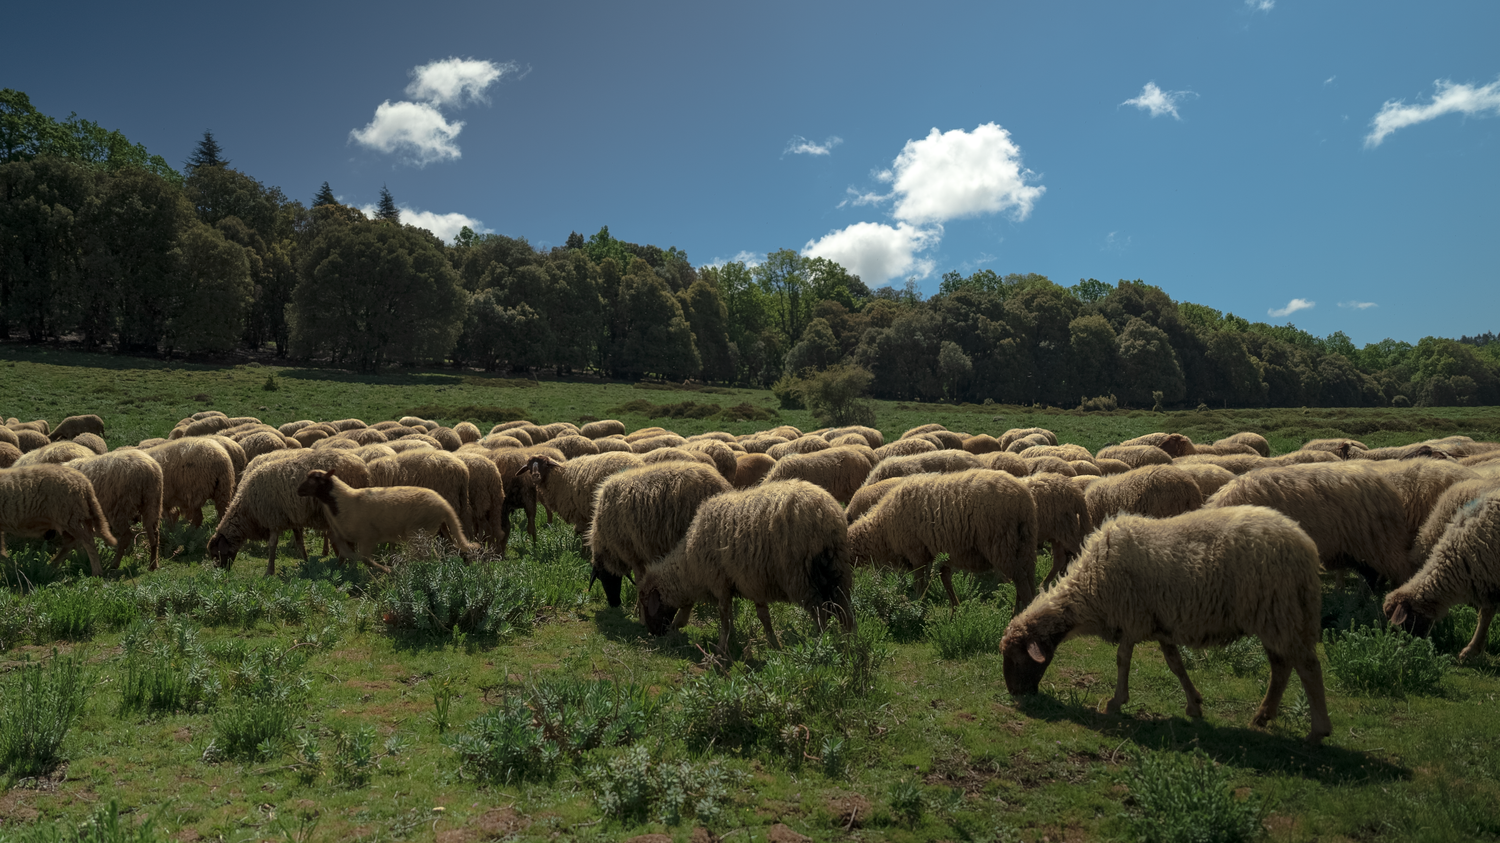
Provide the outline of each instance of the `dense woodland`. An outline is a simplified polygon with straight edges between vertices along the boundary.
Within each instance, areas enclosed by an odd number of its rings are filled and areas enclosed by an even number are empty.
[[[72,115],[62,122],[36,111],[24,94],[6,88],[0,100],[0,336],[33,343],[65,341],[96,349],[142,354],[219,355],[248,350],[369,371],[392,365],[455,365],[493,370],[773,385],[842,366],[866,370],[874,396],[902,400],[1078,406],[1352,406],[1500,404],[1500,345],[1490,336],[1355,345],[1341,332],[1322,339],[1294,327],[1255,322],[1172,297],[1144,281],[1057,283],[1036,274],[948,273],[929,299],[913,283],[874,290],[833,262],[778,250],[759,265],[693,266],[685,252],[617,240],[604,228],[589,238],[573,232],[562,246],[538,250],[523,239],[464,230],[452,245],[401,221],[394,199],[385,191],[375,218],[338,203],[326,181],[307,206],[235,168],[208,132],[180,172],[119,134]]]

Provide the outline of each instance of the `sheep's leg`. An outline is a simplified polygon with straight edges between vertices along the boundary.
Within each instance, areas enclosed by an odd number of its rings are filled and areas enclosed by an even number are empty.
[[[160,518],[142,524],[150,556],[150,562],[148,570],[155,571],[159,568],[160,535]]]
[[[1486,649],[1490,625],[1496,610],[1494,606],[1480,608],[1474,635],[1469,643],[1459,654],[1459,660],[1464,661],[1478,655],[1482,655]]]
[[[1065,572],[1068,560],[1065,552],[1056,541],[1051,541],[1052,565],[1043,582],[1043,589],[1047,589]]]
[[[1118,647],[1117,654],[1117,682],[1115,694],[1106,704],[1106,714],[1119,714],[1123,705],[1129,701],[1128,685],[1130,667],[1133,654],[1134,641],[1122,640]]]
[[[76,541],[81,544],[89,558],[94,576],[103,578],[103,571],[92,533],[85,527],[75,528],[73,534],[80,537]],[[58,556],[63,553],[60,549]]]
[[[267,541],[268,557],[268,563],[265,574],[268,577],[275,575],[275,566],[276,552],[279,539],[280,533],[272,530]]]
[[[115,555],[111,565],[111,571],[119,568],[124,557],[133,548],[134,536],[132,525],[127,523],[122,530],[111,530],[116,533],[117,543]]]
[[[1266,695],[1252,722],[1252,726],[1263,727],[1277,716],[1284,692],[1292,671],[1292,664],[1285,656],[1267,649],[1266,652],[1271,669],[1271,676]]]
[[[729,648],[730,640],[733,629],[734,616],[732,595],[726,595],[720,598],[720,615],[721,631],[719,651],[726,661],[731,660]]]
[[[293,536],[296,542],[298,554],[304,562],[310,561],[306,547],[304,530],[301,528],[292,528]]]
[[[774,649],[780,649],[779,642],[773,630],[768,607],[765,603],[756,603],[757,614],[762,624],[770,646]]]
[[[950,599],[952,610],[956,610],[956,608],[959,604],[959,600],[954,589],[952,582],[952,571],[949,566],[945,565],[940,570],[940,577],[943,585]]]
[[[1181,684],[1187,699],[1186,713],[1190,718],[1202,718],[1202,696],[1190,680],[1182,661],[1179,649],[1176,645],[1161,642],[1160,647],[1170,669],[1179,680]]]
[[[1331,734],[1331,722],[1328,715],[1325,691],[1323,683],[1320,663],[1315,653],[1310,651],[1304,657],[1295,667],[1303,686],[1305,695],[1308,701],[1311,721],[1311,730],[1307,738],[1309,742],[1315,745]]]
[[[1016,596],[1015,614],[1019,614],[1036,598],[1036,589],[1033,570],[1021,573],[1014,581]],[[1034,559],[1032,567],[1034,570]]]
[[[203,517],[202,504],[192,509],[189,519],[193,527],[198,528],[202,526]]]
[[[524,503],[526,515],[528,534],[534,546],[537,540],[536,523],[536,502],[533,500],[529,500]]]

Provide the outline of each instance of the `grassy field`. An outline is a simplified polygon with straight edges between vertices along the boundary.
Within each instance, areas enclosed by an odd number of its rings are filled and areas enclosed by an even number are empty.
[[[1267,731],[1247,728],[1268,675],[1263,656],[1249,643],[1190,654],[1189,667],[1206,700],[1203,721],[1184,718],[1182,692],[1155,648],[1138,647],[1124,715],[1098,714],[1114,683],[1114,648],[1092,639],[1064,644],[1036,699],[1016,700],[1005,692],[996,644],[1008,618],[1012,588],[961,576],[962,608],[909,593],[909,577],[860,570],[856,581],[857,635],[817,637],[800,610],[773,610],[783,650],[768,650],[751,606],[740,606],[730,668],[705,657],[718,638],[716,613],[701,611],[684,633],[655,640],[629,615],[605,606],[571,529],[555,524],[502,560],[467,568],[430,547],[410,549],[389,577],[281,557],[276,578],[262,578],[263,546],[252,543],[227,575],[201,564],[213,518],[201,530],[181,525],[163,534],[164,570],[144,573],[139,555],[102,582],[84,576],[85,560],[49,569],[41,545],[13,541],[0,602],[0,841],[71,839],[82,822],[101,840],[617,840],[658,833],[675,840],[1121,840],[1486,840],[1500,835],[1500,629],[1477,664],[1451,664],[1473,627],[1473,611],[1459,609],[1426,644],[1380,631],[1374,598],[1360,585],[1324,587],[1325,626],[1332,631],[1323,652],[1335,733],[1321,749],[1306,748],[1307,713],[1295,681],[1280,719]],[[392,418],[421,407],[445,422],[521,413],[539,422],[611,417],[687,431],[815,424],[760,390],[689,391],[582,382],[525,384],[452,371],[373,376],[268,367],[209,368],[34,350],[0,350],[0,413],[27,418],[98,412],[114,445],[165,433],[177,419],[207,406],[276,423],[297,418]],[[1453,433],[1500,438],[1500,414],[1493,409],[1082,414],[1006,407],[878,405],[880,426],[889,436],[928,420],[979,433],[1038,423],[1090,448],[1151,430],[1180,430],[1200,440],[1247,428],[1263,432],[1283,451],[1312,436],[1352,434],[1375,446]],[[758,408],[772,419],[670,418],[616,411],[632,403]]]

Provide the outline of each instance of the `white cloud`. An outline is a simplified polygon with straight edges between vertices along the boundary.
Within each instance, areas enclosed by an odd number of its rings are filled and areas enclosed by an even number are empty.
[[[1269,12],[1275,7],[1275,0],[1245,0],[1245,5],[1252,11]]]
[[[894,278],[925,277],[934,270],[933,260],[918,257],[917,253],[930,249],[941,240],[942,226],[919,228],[902,221],[894,227],[883,223],[861,222],[832,232],[815,241],[809,241],[802,250],[803,256],[828,258],[838,263],[872,287],[878,286]]]
[[[1352,300],[1351,301],[1339,302],[1338,306],[1342,308],[1346,308],[1363,310],[1374,307],[1378,307],[1378,304],[1373,302],[1363,302]]]
[[[460,213],[440,213],[416,210],[406,205],[398,205],[401,223],[428,230],[445,242],[452,242],[464,227],[468,227],[477,234],[491,233],[491,229],[485,227],[481,221]],[[375,218],[378,207],[371,203],[358,208],[368,218]]]
[[[350,138],[364,146],[386,153],[398,152],[407,154],[419,167],[443,159],[458,159],[462,154],[454,141],[464,125],[462,121],[448,122],[436,108],[429,104],[400,101],[392,103],[388,100],[377,107],[374,118],[365,128],[351,131]]]
[[[728,258],[716,258],[708,263],[707,266],[718,268],[728,263],[742,263],[747,268],[753,268],[764,262],[765,252],[753,252],[746,250],[741,250],[732,257]]]
[[[823,156],[831,154],[831,150],[843,142],[841,137],[831,136],[821,144],[809,140],[797,134],[789,140],[783,154],[806,154],[818,156]]]
[[[1305,309],[1309,309],[1315,307],[1315,302],[1299,298],[1292,298],[1284,308],[1268,309],[1268,315],[1279,318],[1288,316],[1295,312]]]
[[[1123,252],[1131,245],[1132,239],[1130,235],[1122,235],[1116,231],[1111,231],[1107,235],[1101,248],[1102,251],[1110,251]]]
[[[1337,79],[1336,75],[1331,76],[1324,80],[1323,85],[1326,86],[1331,84]]]
[[[450,58],[415,67],[411,72],[413,80],[406,88],[407,96],[435,105],[449,105],[461,107],[468,102],[478,101],[485,102],[484,90],[507,74],[519,74],[519,67],[514,62],[496,63],[485,60]]]
[[[1386,101],[1371,122],[1371,133],[1365,137],[1365,147],[1378,147],[1387,136],[1399,129],[1425,122],[1454,112],[1477,117],[1500,115],[1500,80],[1482,87],[1463,84],[1455,84],[1448,80],[1436,80],[1435,85],[1436,91],[1430,103],[1423,105],[1407,105],[1400,101]]]
[[[1181,119],[1177,109],[1178,103],[1189,97],[1196,97],[1197,93],[1190,91],[1164,91],[1151,81],[1144,86],[1140,95],[1125,101],[1120,105],[1132,105],[1149,112],[1152,118],[1169,115],[1178,120]]]
[[[889,170],[878,174],[878,178],[891,184],[895,202],[893,213],[896,219],[916,227],[971,216],[1009,211],[1015,220],[1025,220],[1046,187],[1026,183],[1036,175],[1022,166],[1020,148],[1013,142],[1008,131],[993,122],[981,125],[971,132],[956,129],[945,133],[933,128],[925,139],[909,140]]]

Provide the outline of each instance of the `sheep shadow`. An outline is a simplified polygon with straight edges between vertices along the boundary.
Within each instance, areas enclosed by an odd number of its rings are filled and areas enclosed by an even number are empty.
[[[1067,721],[1145,749],[1160,751],[1185,752],[1197,748],[1218,762],[1267,774],[1292,775],[1324,784],[1340,786],[1411,779],[1413,771],[1362,751],[1331,745],[1311,747],[1299,737],[1266,732],[1247,727],[1193,720],[1179,716],[1139,719],[1130,715],[1108,715],[1081,704],[1042,694],[1016,699],[1017,709],[1027,716],[1051,723]]]

